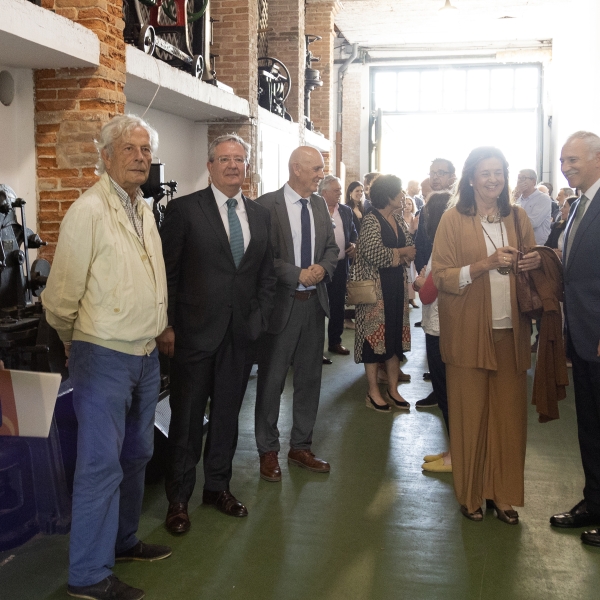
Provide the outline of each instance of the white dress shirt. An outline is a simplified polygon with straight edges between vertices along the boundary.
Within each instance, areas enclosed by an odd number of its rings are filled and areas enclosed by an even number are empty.
[[[340,251],[338,255],[338,261],[345,259],[346,255],[345,246],[345,238],[343,226],[343,222],[338,208],[338,204],[336,204],[332,218],[333,223],[334,227],[334,233],[336,242]]]
[[[543,193],[538,190],[534,190],[532,194],[526,198],[520,197],[515,204],[522,207],[527,214],[531,222],[534,232],[535,240],[537,245],[544,245],[547,240],[550,233],[552,219],[551,215],[552,211],[552,200],[547,194]]]
[[[236,213],[240,222],[242,230],[244,242],[244,251],[246,251],[251,237],[246,209],[242,196],[241,189],[233,198],[237,199]],[[225,195],[212,184],[211,186],[228,239],[230,238],[230,234],[227,199],[231,198]]]
[[[295,265],[301,268],[301,248],[302,236],[301,217],[302,203],[299,201],[303,198],[286,183],[284,187],[284,194],[288,216],[292,234],[294,253]],[[309,212],[311,232],[311,257],[314,262],[315,242],[315,231],[314,220],[310,198],[307,207]],[[297,290],[308,290],[315,289],[317,286],[312,286],[306,287],[299,283]]]

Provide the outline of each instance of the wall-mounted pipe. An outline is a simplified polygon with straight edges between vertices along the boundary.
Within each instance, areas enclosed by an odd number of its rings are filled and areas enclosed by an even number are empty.
[[[342,175],[341,171],[342,151],[342,120],[343,98],[343,79],[350,65],[358,56],[358,44],[355,42],[352,46],[352,50],[351,54],[338,71],[337,110],[335,143],[336,151],[336,175],[341,178]]]

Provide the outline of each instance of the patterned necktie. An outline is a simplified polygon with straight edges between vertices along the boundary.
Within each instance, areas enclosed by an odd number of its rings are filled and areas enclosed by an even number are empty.
[[[244,255],[244,241],[243,234],[239,218],[236,211],[236,207],[238,203],[236,199],[232,198],[227,200],[228,212],[228,218],[230,233],[229,239],[231,250],[236,267],[238,267]]]
[[[311,237],[310,215],[307,206],[308,200],[301,197],[300,202],[302,203],[301,216],[301,268],[304,269],[308,268],[312,263],[311,251],[312,243]]]
[[[587,203],[589,199],[584,195],[582,195],[579,201],[576,214],[575,215],[569,232],[566,256],[567,260],[568,260],[571,248],[579,225],[583,217]]]

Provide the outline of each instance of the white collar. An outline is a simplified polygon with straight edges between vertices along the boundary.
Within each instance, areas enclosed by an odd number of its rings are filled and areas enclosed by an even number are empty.
[[[219,209],[223,207],[226,203],[229,198],[235,198],[238,202],[238,206],[243,207],[242,197],[242,193],[241,188],[235,196],[228,196],[223,193],[214,186],[214,184],[211,184],[211,188],[215,197],[216,202]]]

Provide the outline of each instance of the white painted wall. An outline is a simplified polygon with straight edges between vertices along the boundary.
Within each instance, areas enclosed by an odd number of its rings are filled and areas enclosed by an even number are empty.
[[[23,198],[26,202],[26,214],[27,226],[37,232],[36,164],[35,160],[34,117],[33,86],[33,72],[29,69],[6,68],[0,65],[0,71],[8,71],[13,77],[15,84],[15,94],[14,99],[10,106],[0,105],[0,182],[10,186],[15,192],[17,196]],[[32,260],[35,256],[35,251],[32,251]]]
[[[553,58],[551,67],[552,129],[552,140],[555,186],[564,187],[567,183],[560,170],[559,158],[562,146],[569,135],[579,130],[588,130],[600,135],[600,112],[599,108],[600,90],[600,37],[598,28],[600,24],[600,2],[596,0],[574,0],[564,12],[564,23],[568,23],[568,27],[563,24],[553,40]]]
[[[176,180],[178,185],[176,197],[185,195],[208,186],[207,153],[208,146],[207,139],[207,125],[194,122],[190,120],[151,108],[145,116],[145,120],[159,132],[159,147],[156,157],[164,164],[165,180]],[[141,117],[147,107],[128,102],[125,108],[126,114],[134,114]]]

